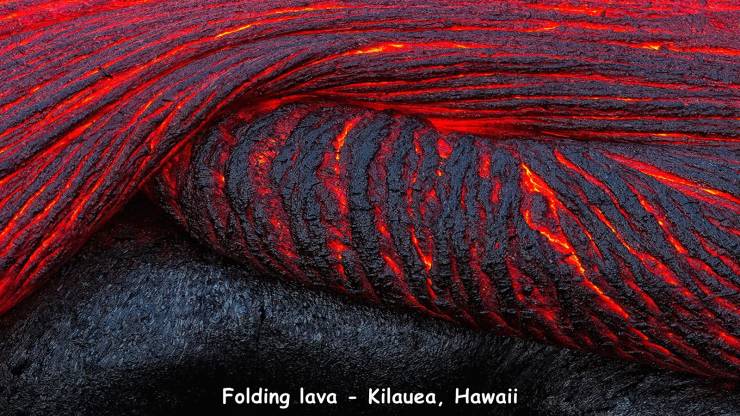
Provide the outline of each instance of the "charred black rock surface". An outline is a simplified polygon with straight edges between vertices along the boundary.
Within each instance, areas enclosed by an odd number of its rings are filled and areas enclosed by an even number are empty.
[[[419,320],[411,315],[350,303],[330,295],[263,278],[240,265],[234,265],[194,243],[146,201],[139,198],[96,235],[56,278],[0,321],[0,415],[85,414],[170,414],[174,411],[213,410],[240,414],[269,408],[221,408],[220,387],[266,386],[274,391],[297,391],[298,387],[363,396],[367,387],[389,386],[400,391],[437,391],[444,402],[457,386],[483,391],[502,391],[516,386],[520,405],[507,407],[445,407],[445,413],[512,414],[705,415],[737,415],[740,403],[735,393],[715,384],[684,375],[608,360],[597,356],[472,331],[432,320]],[[358,414],[395,414],[404,408],[369,407],[355,403]],[[347,407],[291,408],[298,411],[322,411],[346,414]]]

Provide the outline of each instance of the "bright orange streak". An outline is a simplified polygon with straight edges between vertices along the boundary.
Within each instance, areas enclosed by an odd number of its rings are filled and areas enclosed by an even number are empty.
[[[402,275],[402,270],[400,266],[399,266],[397,262],[387,254],[382,254],[382,256],[386,263],[391,269],[396,276],[400,278]]]
[[[345,55],[351,55],[374,54],[392,51],[405,51],[413,49],[470,49],[474,48],[478,49],[491,47],[488,45],[473,43],[468,43],[452,42],[438,41],[436,42],[402,43],[395,42],[391,43],[384,43],[378,44],[362,49],[358,49],[347,52]]]
[[[356,50],[349,53],[357,55],[364,54],[371,54],[384,52],[388,50],[397,49],[410,49],[406,44],[398,43],[390,43],[392,44],[387,44],[375,46],[364,49]]]
[[[486,179],[490,178],[490,172],[491,156],[487,152],[483,152],[480,156],[479,169],[478,175],[482,178],[486,178]]]
[[[684,255],[688,254],[687,249],[674,237],[669,228],[667,218],[655,207],[646,200],[640,193],[633,189],[633,193],[637,196],[639,202],[645,210],[652,214],[655,219],[657,220],[658,224],[664,232],[665,236],[678,253]]]
[[[732,335],[722,331],[717,331],[717,336],[722,340],[728,345],[734,349],[740,351],[740,339],[737,338],[733,336]]]
[[[421,248],[420,244],[416,235],[414,227],[410,225],[409,230],[411,236],[411,240],[416,250],[418,255],[425,267],[427,274],[431,269],[433,264],[433,260],[431,256],[425,254]]]
[[[595,213],[601,222],[606,225],[624,247],[633,255],[638,258],[643,265],[651,272],[659,276],[667,283],[675,287],[679,287],[679,281],[675,274],[668,267],[653,256],[637,250],[633,248],[617,230],[600,209],[595,206],[591,206],[591,210]],[[653,207],[635,189],[628,185],[628,186],[637,197],[639,202],[646,210],[654,215],[667,237],[669,241],[680,254],[686,254],[687,250],[681,244],[670,232],[667,225],[667,220]],[[575,165],[567,159],[558,151],[554,149],[554,154],[557,160],[567,167],[579,173],[590,182],[600,187],[610,198],[614,204],[622,213],[625,218],[629,218],[623,210],[618,201],[609,188],[600,181],[579,167]],[[693,294],[683,287],[680,290],[683,295],[690,299],[694,298]]]
[[[297,13],[316,11],[336,10],[345,8],[347,7],[336,4],[326,4],[322,5],[318,5],[305,7],[276,9],[260,16],[261,17],[273,16],[282,14]],[[292,16],[277,19],[273,19],[255,22],[232,28],[216,35],[215,38],[219,38],[249,29],[257,25],[261,25],[280,22],[297,18],[300,16]]]
[[[684,287],[680,287],[680,283],[677,277],[671,269],[653,256],[647,253],[639,251],[633,248],[616,229],[603,213],[598,207],[592,207],[592,211],[596,214],[600,221],[608,227],[620,242],[632,255],[636,256],[647,270],[660,277],[670,285],[678,288],[682,295],[689,299],[694,299],[694,295]]]
[[[702,192],[711,196],[723,199],[740,206],[740,199],[726,192],[711,188],[702,186],[702,185],[658,168],[649,164],[628,158],[617,154],[609,153],[605,153],[606,156],[620,163],[656,179],[665,184],[681,190],[675,186],[681,186],[689,188],[693,190]]]
[[[335,148],[335,160],[338,161],[340,160],[341,151],[344,145],[347,136],[357,123],[359,121],[359,117],[350,120],[346,122],[343,129],[337,137],[336,137],[334,146]],[[337,174],[338,172],[339,166],[338,164],[334,166]]]
[[[522,213],[525,220],[529,227],[543,235],[550,242],[554,249],[565,256],[565,262],[575,270],[583,279],[583,283],[590,289],[597,294],[602,301],[606,304],[608,308],[619,315],[624,319],[628,319],[629,315],[620,305],[603,292],[603,290],[592,282],[587,276],[586,271],[582,263],[575,250],[560,226],[558,221],[558,230],[553,231],[542,225],[535,223],[531,217],[531,213],[528,209],[524,209]],[[545,197],[549,207],[556,219],[559,219],[558,209],[567,211],[557,197],[554,191],[548,186],[544,180],[537,175],[525,164],[521,162],[520,166],[523,172],[522,181],[523,188],[531,193],[538,193]]]
[[[601,14],[606,10],[600,9],[584,7],[573,6],[565,5],[556,5],[534,4],[530,4],[526,6],[528,7],[541,10],[555,11],[563,13],[576,14],[582,14],[594,16]]]
[[[560,163],[584,177],[587,181],[600,188],[603,192],[607,194],[614,205],[620,212],[624,218],[630,218],[625,211],[624,211],[615,195],[607,185],[580,167],[576,165],[559,152],[557,149],[553,149],[553,154]]]
[[[437,148],[439,156],[443,159],[445,159],[449,158],[449,157],[452,152],[452,148],[448,141],[441,137],[437,140]]]

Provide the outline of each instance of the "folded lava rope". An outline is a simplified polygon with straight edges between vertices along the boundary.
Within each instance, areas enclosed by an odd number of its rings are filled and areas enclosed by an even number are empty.
[[[120,1],[21,1],[0,3],[0,80],[0,312],[6,311],[34,289],[153,175],[152,193],[193,235],[230,257],[299,281],[374,301],[407,306],[444,319],[712,377],[737,378],[740,361],[738,182],[740,11],[730,2],[707,5],[689,1],[669,6],[593,3],[578,7],[568,3],[361,1],[336,2]]]

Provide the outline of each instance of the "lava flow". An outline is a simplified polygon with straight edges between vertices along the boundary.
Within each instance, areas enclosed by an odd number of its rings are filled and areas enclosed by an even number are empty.
[[[402,306],[453,322],[712,377],[740,379],[740,198],[739,191],[740,117],[740,10],[731,2],[680,1],[668,5],[599,1],[577,6],[567,2],[320,1],[237,2],[224,0],[56,1],[23,0],[0,3],[0,209],[0,313],[7,311],[36,288],[143,185],[194,236],[228,257],[280,276],[374,302]]]

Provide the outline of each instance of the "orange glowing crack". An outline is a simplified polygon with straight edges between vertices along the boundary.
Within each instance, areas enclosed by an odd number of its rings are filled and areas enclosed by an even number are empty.
[[[600,209],[596,206],[590,205],[590,209],[594,212],[602,223],[605,224],[623,246],[633,255],[638,258],[645,267],[653,273],[658,275],[667,283],[673,286],[679,286],[678,280],[674,273],[666,266],[654,257],[646,253],[634,249],[617,230]],[[629,218],[610,189],[602,182],[568,160],[558,151],[554,149],[554,153],[558,161],[567,167],[579,173],[590,182],[601,188],[610,198],[615,206],[622,214],[625,218]],[[676,248],[679,253],[685,254],[686,249],[670,234],[665,223],[664,219],[658,219],[659,224],[667,234],[669,240]],[[634,188],[628,185],[639,201],[649,212],[654,213],[655,211]],[[685,289],[682,289],[682,293],[689,298],[693,298],[693,295]]]
[[[661,277],[664,281],[672,286],[679,286],[678,278],[667,266],[651,255],[634,249],[615,228],[598,207],[592,206],[592,210],[603,224],[616,236],[618,241],[651,272]],[[667,218],[655,207],[650,204],[635,188],[628,184],[628,186],[644,209],[654,216],[669,243],[673,246],[677,253],[684,255],[691,266],[695,269],[701,270],[724,283],[729,283],[718,275],[703,261],[688,256],[688,251],[671,232]],[[606,193],[625,218],[629,218],[623,210],[613,193],[603,183],[568,160],[558,151],[554,150],[555,158],[565,166],[579,173],[590,182],[598,186]],[[681,294],[690,299],[694,298],[693,294],[685,288],[681,288]],[[711,294],[706,287],[697,281],[697,285],[707,294]],[[727,301],[718,297],[717,301],[727,308]],[[635,289],[640,287],[635,284]],[[727,309],[734,309],[732,306]]]
[[[413,226],[409,226],[409,232],[411,236],[411,240],[416,250],[418,255],[425,267],[427,274],[431,269],[433,264],[433,260],[431,256],[425,254],[421,247]]]
[[[406,51],[414,49],[474,49],[490,48],[490,45],[486,45],[477,43],[447,42],[448,41],[433,41],[429,42],[407,43],[394,42],[383,43],[360,49],[353,50],[346,53],[343,55],[354,55],[373,54],[398,51]]]
[[[523,209],[522,213],[525,221],[530,228],[537,231],[549,241],[555,250],[565,256],[565,263],[575,270],[583,279],[583,283],[596,294],[607,306],[611,310],[616,313],[624,319],[628,319],[630,315],[616,302],[604,293],[602,289],[593,283],[588,277],[581,260],[559,224],[559,210],[567,211],[551,188],[525,164],[521,162],[522,176],[522,186],[528,193],[537,193],[545,197],[551,212],[555,217],[558,229],[553,231],[542,225],[536,223],[531,217],[530,209]]]
[[[350,131],[352,130],[359,120],[359,116],[346,122],[340,134],[336,137],[334,146],[335,148],[335,159],[337,162],[340,161],[341,151],[345,143],[346,138]],[[340,165],[336,164],[335,166],[337,170]],[[334,172],[339,173],[338,170]]]
[[[676,189],[682,191],[684,187],[694,191],[686,194],[701,198],[702,193],[713,197],[722,199],[735,205],[732,210],[740,211],[740,199],[726,192],[703,186],[697,183],[658,168],[652,165],[625,157],[617,154],[604,152],[606,156],[620,163],[644,174],[652,177],[663,183]]]
[[[313,6],[275,9],[258,17],[264,17],[294,13],[301,13],[317,11],[337,10],[346,8],[348,7],[337,4],[318,4]],[[261,25],[281,22],[298,18],[299,16],[291,16],[282,18],[270,19],[251,23],[229,29],[216,35],[215,38],[219,38],[243,31],[251,28],[257,25]]]
[[[437,148],[440,158],[445,159],[449,158],[449,157],[452,152],[452,148],[448,141],[441,137],[437,140]]]
[[[690,291],[681,285],[679,280],[673,271],[655,257],[647,253],[634,249],[615,228],[598,207],[592,207],[592,211],[596,214],[600,221],[606,225],[625,248],[633,255],[638,258],[645,268],[650,272],[659,277],[668,284],[677,288],[684,297],[692,300],[696,298]]]
[[[486,179],[490,179],[491,154],[484,152],[480,155],[479,161],[478,172],[479,177]]]

